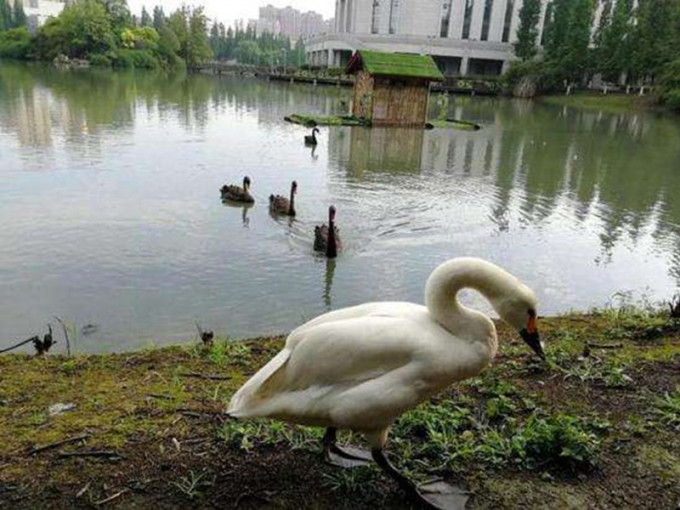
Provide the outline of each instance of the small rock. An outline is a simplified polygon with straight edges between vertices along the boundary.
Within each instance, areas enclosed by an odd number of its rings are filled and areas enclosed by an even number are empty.
[[[63,414],[74,409],[75,409],[76,405],[72,403],[65,404],[63,403],[58,403],[49,407],[48,412],[50,416],[58,416]]]
[[[542,481],[548,482],[552,482],[554,481],[554,477],[549,473],[547,472],[543,472],[540,477]]]

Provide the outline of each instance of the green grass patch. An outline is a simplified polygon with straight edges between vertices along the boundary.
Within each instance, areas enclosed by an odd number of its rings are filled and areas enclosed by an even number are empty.
[[[680,431],[680,386],[673,393],[666,393],[663,397],[659,398],[655,401],[655,410],[660,422],[666,426]]]
[[[648,98],[635,95],[616,94],[612,93],[609,94],[577,92],[570,95],[553,95],[541,97],[540,101],[550,105],[567,106],[585,109],[602,111],[608,113],[623,113],[646,107],[648,103]]]

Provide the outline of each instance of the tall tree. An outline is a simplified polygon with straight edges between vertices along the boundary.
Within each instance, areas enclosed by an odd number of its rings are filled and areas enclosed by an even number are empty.
[[[202,7],[193,8],[183,5],[170,16],[167,21],[168,25],[176,35],[180,45],[179,56],[184,59],[188,67],[193,67],[202,62],[212,58],[212,53],[208,39],[207,28],[207,18],[204,13]]]
[[[561,66],[568,78],[575,81],[580,79],[588,69],[589,65],[589,47],[593,14],[593,0],[573,0],[567,35],[564,46],[561,62]]]
[[[153,25],[156,30],[160,33],[161,29],[166,25],[166,19],[165,14],[161,6],[155,6],[153,12]]]
[[[532,59],[537,53],[538,23],[541,11],[541,0],[525,0],[519,13],[520,23],[517,32],[517,40],[514,44],[514,50],[517,57],[524,61]]]
[[[633,44],[632,69],[634,75],[639,78],[649,78],[653,81],[655,77],[661,72],[663,67],[676,56],[678,51],[677,41],[677,0],[641,0],[637,11],[635,28],[633,34],[634,40]]]
[[[113,30],[117,33],[119,33],[124,29],[132,26],[132,18],[127,4],[127,0],[97,0],[103,4],[110,16]]]
[[[152,19],[145,7],[143,7],[142,10],[141,14],[140,25],[143,27],[151,27],[153,24]]]
[[[14,5],[12,17],[12,26],[16,28],[23,27],[28,25],[28,19],[24,9],[22,0],[15,0]]]
[[[605,6],[597,32],[595,40],[594,57],[594,70],[603,74],[604,77],[610,80],[617,80],[621,79],[630,66],[632,54],[632,39],[634,26],[632,22],[632,0],[617,0],[612,10],[611,1]]]
[[[555,0],[553,3],[552,16],[546,29],[547,30],[545,50],[545,59],[552,62],[558,61],[563,50],[569,28],[569,23],[571,11],[571,0]]]
[[[12,9],[10,5],[7,0],[0,0],[0,30],[6,30],[12,27]]]

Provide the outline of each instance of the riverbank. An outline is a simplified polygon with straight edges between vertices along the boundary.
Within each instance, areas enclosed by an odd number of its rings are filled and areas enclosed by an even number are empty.
[[[398,489],[373,467],[344,472],[322,464],[318,452],[319,430],[267,422],[236,422],[221,414],[232,393],[282,346],[283,336],[230,343],[218,341],[211,347],[195,345],[115,355],[33,358],[22,356],[0,356],[0,505],[15,508],[80,508],[98,506],[182,508],[188,506],[258,508],[264,506],[291,508],[407,508]],[[389,448],[391,457],[421,481],[437,474],[472,491],[469,508],[675,508],[680,501],[680,327],[663,317],[639,312],[608,311],[589,315],[576,315],[541,320],[541,329],[547,344],[548,363],[538,363],[509,329],[500,325],[501,352],[493,366],[478,378],[456,386],[401,418],[395,426]],[[59,412],[55,405],[75,406]]]
[[[636,94],[620,94],[616,93],[604,94],[597,92],[589,92],[578,92],[568,95],[561,94],[557,95],[540,96],[535,99],[546,104],[564,106],[569,106],[615,114],[622,113],[628,113],[632,111],[647,109],[654,109],[665,110],[656,103],[652,95],[640,96]]]

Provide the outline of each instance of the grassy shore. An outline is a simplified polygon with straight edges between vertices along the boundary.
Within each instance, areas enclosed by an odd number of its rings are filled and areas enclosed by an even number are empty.
[[[627,94],[613,93],[605,94],[594,92],[576,92],[569,95],[552,95],[539,97],[539,100],[547,104],[563,106],[571,106],[586,109],[602,111],[615,114],[628,112],[657,106],[649,94],[641,97],[635,94],[625,95]]]
[[[228,507],[339,508],[409,508],[398,488],[373,467],[344,471],[322,464],[319,453],[320,430],[266,421],[238,422],[221,414],[232,393],[282,346],[283,337],[234,342],[218,341],[211,348],[195,345],[115,355],[34,358],[25,356],[0,356],[0,508],[88,508],[97,507],[144,508]],[[572,315],[541,320],[541,329],[547,344],[548,362],[539,363],[506,327],[498,325],[502,350],[493,365],[478,378],[456,385],[400,419],[393,427],[389,456],[413,477],[423,480],[439,475],[472,491],[468,508],[677,508],[680,497],[680,325],[658,314],[629,310],[610,310],[586,315]],[[58,403],[76,405],[70,411],[52,415],[49,408]],[[345,435],[342,440],[358,443],[362,438]]]

